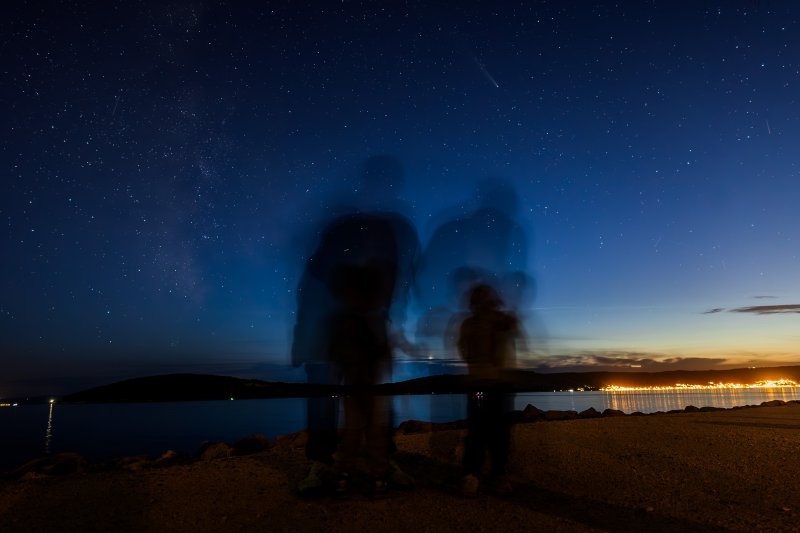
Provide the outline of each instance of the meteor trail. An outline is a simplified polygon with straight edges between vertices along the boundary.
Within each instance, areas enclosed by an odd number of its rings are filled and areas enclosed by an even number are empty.
[[[121,94],[118,94],[115,98],[115,103],[112,112],[111,116],[113,120],[113,116],[114,117],[120,100]]]
[[[497,82],[488,71],[484,65],[479,61],[477,57],[474,57],[474,59],[481,71],[487,79],[495,88],[499,88],[499,84]]]

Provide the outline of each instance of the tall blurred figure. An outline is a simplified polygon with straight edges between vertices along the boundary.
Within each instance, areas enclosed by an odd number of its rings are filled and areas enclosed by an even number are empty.
[[[307,458],[312,462],[308,476],[297,486],[301,496],[315,496],[324,491],[327,476],[331,477],[340,496],[346,494],[360,455],[374,494],[384,492],[390,478],[401,484],[410,482],[390,460],[392,421],[390,397],[374,396],[370,386],[391,380],[392,356],[394,346],[409,349],[403,330],[408,292],[413,283],[414,267],[420,250],[416,232],[409,220],[391,209],[402,179],[402,167],[394,157],[382,156],[367,159],[362,176],[361,201],[347,212],[336,217],[322,228],[316,248],[308,259],[298,289],[297,319],[294,330],[292,356],[294,366],[304,365],[309,383],[347,386],[348,393],[344,398],[345,421],[341,444],[337,443],[338,401],[331,397],[309,398],[307,406],[309,438],[306,449]]]
[[[455,332],[447,330],[453,323],[454,314],[465,308],[463,298],[466,290],[480,282],[491,284],[503,299],[507,307],[518,311],[526,305],[522,297],[531,297],[534,291],[533,280],[528,273],[528,236],[522,224],[515,219],[519,209],[519,199],[512,183],[505,179],[490,178],[480,182],[475,190],[476,209],[465,214],[460,208],[455,211],[459,214],[445,220],[434,230],[421,260],[417,280],[417,294],[421,308],[421,317],[418,324],[417,336],[435,349],[444,339],[444,352],[448,352],[448,344],[454,344]]]

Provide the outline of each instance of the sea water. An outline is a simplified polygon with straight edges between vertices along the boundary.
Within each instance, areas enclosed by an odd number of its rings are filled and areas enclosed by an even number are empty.
[[[105,404],[42,404],[0,408],[0,471],[11,469],[33,458],[64,451],[75,451],[95,463],[126,455],[158,456],[169,449],[193,454],[204,440],[231,442],[248,434],[259,433],[271,438],[303,429],[306,423],[304,398],[254,400]],[[528,403],[542,410],[572,410],[580,412],[591,407],[599,411],[609,408],[631,413],[636,411],[647,413],[683,408],[688,405],[730,408],[739,405],[757,405],[764,401],[800,399],[800,388],[777,388],[773,389],[733,389],[682,391],[589,392],[585,391],[516,394],[515,407],[522,410]],[[432,394],[399,396],[394,399],[395,422],[411,419],[438,422],[454,421],[465,417],[466,403],[464,395]]]

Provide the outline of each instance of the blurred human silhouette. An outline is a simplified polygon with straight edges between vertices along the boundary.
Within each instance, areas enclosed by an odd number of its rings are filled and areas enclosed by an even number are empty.
[[[502,179],[486,179],[478,184],[475,195],[479,207],[468,214],[451,217],[435,229],[420,261],[416,292],[422,309],[416,336],[434,347],[442,339],[447,339],[445,332],[454,312],[463,307],[460,302],[466,287],[483,281],[494,285],[507,303],[522,306],[522,293],[530,293],[530,279],[527,275],[528,255],[528,241],[526,231],[515,218],[519,205],[519,200],[512,184]],[[519,284],[523,279],[525,287]]]
[[[503,378],[506,370],[516,365],[516,343],[522,339],[522,331],[517,317],[512,313],[502,310],[503,302],[495,289],[490,284],[480,283],[468,291],[470,314],[461,322],[457,343],[459,354],[467,365],[472,386],[467,399],[467,432],[463,462],[464,468],[462,491],[467,496],[474,496],[478,492],[479,480],[487,450],[491,460],[491,487],[496,493],[507,494],[512,490],[505,474],[510,446],[511,414],[513,407],[513,395],[509,390],[509,383]]]
[[[418,269],[416,292],[421,310],[416,332],[417,340],[431,347],[430,353],[446,359],[459,358],[457,347],[462,323],[470,314],[469,293],[471,289],[482,284],[492,287],[504,304],[504,308],[515,315],[520,323],[535,290],[533,279],[528,273],[529,247],[527,232],[524,226],[517,218],[520,202],[513,185],[509,180],[491,178],[479,182],[474,193],[475,208],[470,210],[460,203],[442,215],[438,216]],[[447,448],[443,441],[447,438],[443,433],[435,432],[430,435],[431,449]],[[432,397],[430,411],[434,411],[435,405]]]
[[[413,283],[414,266],[420,252],[415,229],[404,216],[385,209],[392,204],[384,197],[396,194],[397,183],[402,177],[401,166],[395,158],[382,156],[366,160],[362,177],[362,190],[370,191],[370,202],[361,202],[361,208],[339,215],[321,230],[318,244],[308,260],[298,288],[297,319],[294,330],[292,359],[295,366],[304,365],[309,382],[327,385],[346,385],[348,393],[344,397],[345,418],[341,446],[338,442],[338,400],[332,397],[310,398],[307,403],[309,440],[305,452],[312,465],[308,475],[297,487],[302,496],[316,496],[324,490],[326,475],[335,478],[336,490],[342,495],[346,492],[360,455],[373,492],[384,492],[389,479],[399,485],[413,483],[391,460],[393,422],[389,398],[374,395],[371,386],[391,379],[392,349],[396,346],[409,349],[403,330],[408,292]]]

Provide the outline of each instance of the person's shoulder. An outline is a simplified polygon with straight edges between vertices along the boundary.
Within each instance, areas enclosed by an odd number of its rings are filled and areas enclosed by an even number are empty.
[[[475,315],[470,314],[465,317],[461,320],[461,329],[464,330],[474,326],[480,319]]]

